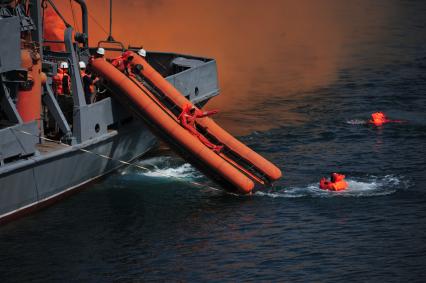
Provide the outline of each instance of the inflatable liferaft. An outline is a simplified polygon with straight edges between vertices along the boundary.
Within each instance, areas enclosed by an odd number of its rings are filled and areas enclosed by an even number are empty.
[[[320,189],[334,191],[340,191],[344,190],[348,188],[348,184],[345,180],[345,175],[336,173],[332,173],[331,176],[330,180],[327,180],[324,176],[320,181],[320,186],[319,184]]]

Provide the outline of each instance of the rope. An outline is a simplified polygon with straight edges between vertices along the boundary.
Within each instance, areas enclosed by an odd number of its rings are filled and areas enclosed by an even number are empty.
[[[99,26],[101,30],[107,35],[110,33],[108,32],[107,32],[103,26],[93,17],[89,11],[88,12],[88,16],[93,20],[96,25],[98,25],[98,28]]]
[[[53,1],[54,0],[46,0],[54,10],[55,12],[61,19],[65,25],[66,27],[70,27],[71,25],[67,22],[63,16],[57,8]]]
[[[223,192],[227,194],[235,196],[240,196],[237,194],[233,193],[222,190],[199,182],[191,181],[186,180],[182,178],[170,175],[163,173],[159,173],[159,175],[166,177],[175,179],[181,182],[188,183],[192,184],[199,187],[206,188],[210,189],[210,190]],[[101,154],[81,148],[79,148],[80,151],[101,157],[102,158],[118,162],[124,165],[130,166],[139,169],[147,171],[151,170],[150,169],[146,167],[134,163],[130,163],[122,160],[116,159],[106,155]],[[28,132],[21,130],[18,131],[21,132],[21,133],[36,137],[43,140],[56,143],[68,147],[72,147],[72,146],[57,140],[55,140],[40,136],[32,134]]]
[[[76,28],[77,32],[81,32],[80,31],[78,24],[78,20],[77,22],[76,19],[73,6],[72,0],[69,0],[71,10],[72,14],[72,18],[73,18],[74,25]]]

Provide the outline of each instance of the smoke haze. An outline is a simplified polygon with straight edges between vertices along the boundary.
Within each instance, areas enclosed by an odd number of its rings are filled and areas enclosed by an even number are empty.
[[[43,31],[45,40],[58,41],[63,41],[65,25],[61,19],[49,5],[44,12],[44,22]],[[51,51],[65,51],[65,47],[64,44],[56,43],[46,43],[45,45],[50,47]]]
[[[339,69],[346,64],[352,64],[350,56],[358,42],[369,40],[380,36],[377,32],[368,29],[365,23],[375,21],[385,24],[392,11],[370,1],[306,0],[299,1],[277,0],[262,1],[258,0],[218,0],[214,1],[184,0],[138,1],[122,0],[114,1],[113,20],[113,34],[115,39],[127,44],[142,45],[149,50],[178,52],[215,58],[217,62],[222,95],[214,99],[210,107],[218,107],[226,111],[253,106],[266,98],[298,95],[332,83],[337,78]],[[88,0],[87,4],[91,15],[89,19],[91,44],[95,44],[99,39],[105,39],[107,35],[92,18],[94,18],[107,31],[109,27],[109,0]],[[62,10],[69,10],[69,5],[61,2]],[[75,4],[75,11],[79,10]]]

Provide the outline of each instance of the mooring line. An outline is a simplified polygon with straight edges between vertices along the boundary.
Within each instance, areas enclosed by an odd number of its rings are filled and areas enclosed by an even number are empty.
[[[233,193],[213,187],[209,185],[198,182],[193,181],[189,181],[179,177],[170,175],[164,173],[158,172],[158,174],[163,176],[166,177],[176,179],[181,182],[189,183],[199,187],[206,188],[207,188],[211,190],[218,191],[231,195],[236,196],[240,196],[237,194]],[[83,152],[95,155],[100,157],[106,159],[118,162],[125,165],[137,168],[143,170],[150,171],[150,169],[141,165],[113,158],[109,156],[91,151],[86,149],[80,148],[76,148],[79,150]],[[62,142],[58,140],[55,140],[40,136],[21,130],[16,130],[18,131],[24,134],[25,134],[39,138],[43,140],[55,143],[66,146],[67,147],[71,147],[73,146]]]

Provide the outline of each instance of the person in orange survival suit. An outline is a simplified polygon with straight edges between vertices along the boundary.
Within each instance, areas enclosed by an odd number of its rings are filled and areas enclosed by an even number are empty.
[[[63,94],[68,95],[72,94],[71,93],[71,82],[70,77],[68,72],[69,70],[67,61],[60,64],[64,67],[61,67],[63,71],[62,86],[62,88]]]
[[[62,68],[58,68],[57,73],[54,77],[53,75],[53,85],[52,83],[53,91],[54,91],[55,95],[63,95],[62,84],[63,75],[63,71]]]
[[[219,154],[223,147],[222,145],[216,145],[212,143],[205,137],[200,133],[196,130],[195,123],[196,119],[199,118],[210,116],[219,112],[217,110],[207,111],[202,111],[197,109],[189,104],[186,104],[183,108],[181,113],[178,117],[182,126],[195,136],[204,144],[215,152]]]
[[[133,54],[132,56],[131,51],[126,51],[120,56],[112,60],[112,65],[114,66],[122,72],[126,74],[126,75],[130,75],[131,73],[131,63],[133,59]]]
[[[382,124],[392,121],[390,120],[389,120],[383,112],[376,112],[371,114],[371,120],[369,120],[369,123],[376,125],[374,126],[379,126],[384,125]]]
[[[94,58],[96,59],[99,58],[105,59],[105,49],[101,47],[99,47],[96,51],[96,52],[93,57]]]
[[[345,175],[336,173],[332,173],[330,177],[330,180],[328,180],[324,177],[320,180],[320,184],[319,187],[324,190],[337,191],[339,191],[344,190],[348,188],[348,184],[345,180]]]
[[[70,77],[68,73],[68,63],[66,62],[62,62],[61,61],[59,69],[58,67],[58,72],[53,78],[53,88],[56,95],[65,95],[63,94],[69,95],[70,93]]]
[[[80,70],[80,74],[82,79],[85,96],[86,104],[90,104],[92,101],[93,96],[95,92],[95,83],[99,80],[94,73],[91,72],[90,69],[86,69],[86,65],[85,62],[81,61],[79,62]]]

